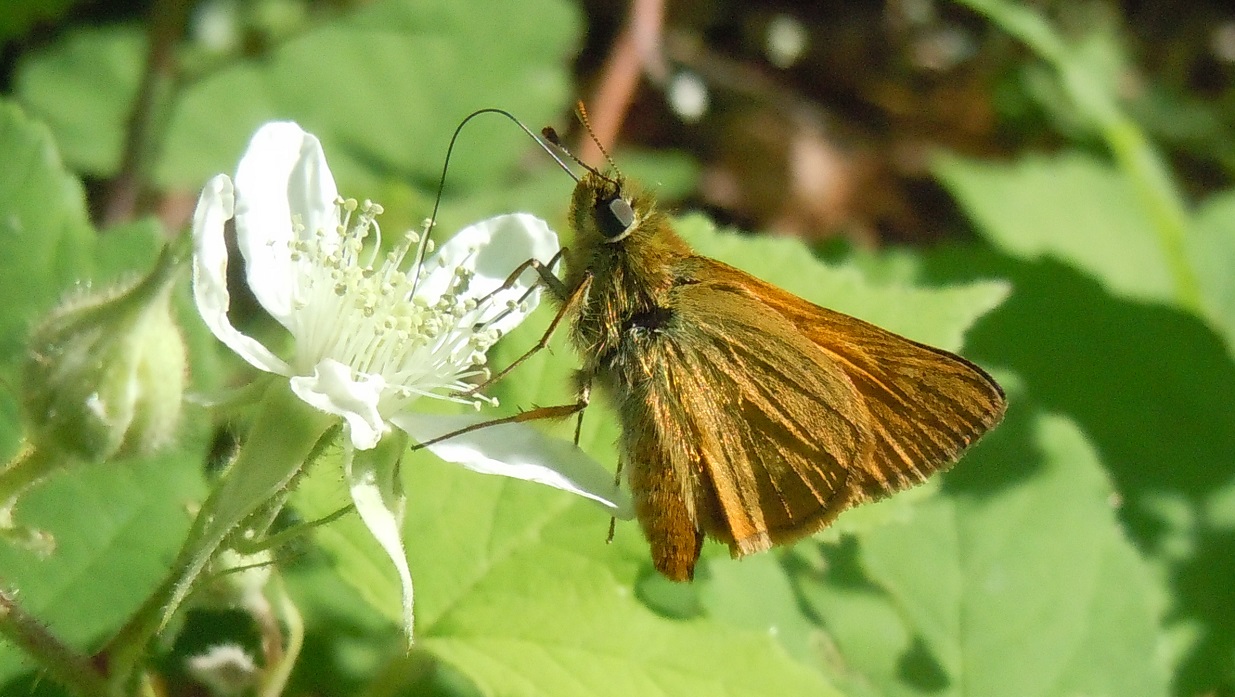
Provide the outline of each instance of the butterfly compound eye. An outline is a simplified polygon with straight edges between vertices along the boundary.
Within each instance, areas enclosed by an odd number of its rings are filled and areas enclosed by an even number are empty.
[[[613,242],[621,239],[630,233],[635,221],[635,214],[629,202],[619,196],[598,201],[596,205],[596,218],[600,231],[608,242]]]

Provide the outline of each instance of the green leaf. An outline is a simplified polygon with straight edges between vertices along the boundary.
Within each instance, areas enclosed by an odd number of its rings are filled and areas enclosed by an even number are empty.
[[[372,190],[382,176],[399,176],[426,187],[436,184],[451,134],[464,116],[479,108],[501,106],[534,125],[559,115],[572,91],[564,64],[575,49],[581,23],[577,9],[561,0],[534,0],[516,5],[484,6],[440,0],[428,2],[384,0],[312,26],[254,59],[210,66],[208,74],[186,76],[171,97],[165,142],[160,143],[155,177],[162,185],[195,187],[214,173],[231,171],[250,136],[261,123],[274,119],[294,119],[321,138],[344,189]],[[99,175],[113,174],[119,164],[123,135],[144,64],[144,38],[137,26],[80,30],[23,63],[18,70],[18,93],[24,103],[50,125],[71,164]],[[502,177],[529,145],[514,126],[493,115],[469,125],[454,152],[450,185],[470,187]]]
[[[563,64],[573,48],[580,25],[576,9],[558,0],[536,0],[516,5],[483,6],[439,0],[412,3],[389,0],[370,4],[336,21],[325,23],[281,45],[256,63],[239,63],[208,76],[182,94],[176,103],[158,178],[172,184],[195,185],[217,171],[230,171],[253,130],[264,120],[292,117],[321,138],[345,190],[378,173],[406,177],[426,186],[436,183],[451,134],[465,115],[482,107],[501,106],[534,125],[559,113],[571,91]],[[452,155],[451,186],[474,186],[502,175],[528,147],[527,139],[498,116],[485,116],[468,126]]]
[[[4,43],[23,34],[36,24],[60,17],[72,6],[83,0],[8,0],[0,6],[0,43]]]
[[[18,437],[16,385],[20,383],[17,373],[31,325],[57,302],[71,283],[86,276],[89,255],[94,236],[87,221],[82,190],[77,180],[66,172],[46,128],[30,120],[18,106],[0,100],[0,152],[5,152],[5,165],[0,172],[0,250],[0,296],[6,300],[0,306],[0,381],[5,385],[0,412],[7,417],[0,421],[0,451],[11,455]]]
[[[948,156],[937,159],[935,173],[990,242],[1012,255],[1029,260],[1048,255],[1075,266],[1102,282],[1111,292],[1130,298],[1173,303],[1174,288],[1161,244],[1131,185],[1115,168],[1092,157],[1073,152],[1051,157],[1030,157],[1010,166]]]
[[[91,284],[104,284],[117,282],[134,281],[154,266],[167,239],[166,233],[157,219],[147,218],[111,228],[97,237],[97,242],[93,250]]]
[[[73,168],[98,175],[113,174],[119,166],[133,100],[137,93],[145,58],[145,35],[139,26],[115,26],[75,29],[55,44],[25,58],[17,70],[15,92],[23,105],[50,128],[66,160]]]
[[[0,147],[6,154],[6,165],[0,173],[0,209],[6,212],[0,222],[0,294],[6,299],[0,318],[1,355],[12,357],[20,354],[16,344],[24,337],[25,325],[52,304],[69,283],[85,275],[94,236],[86,218],[83,193],[77,179],[65,171],[46,128],[32,121],[17,106],[0,101]]]
[[[761,554],[742,559],[735,563],[720,559],[713,560],[705,571],[707,583],[701,585],[700,595],[703,607],[710,618],[730,626],[763,632],[774,637],[798,660],[808,665],[815,662],[822,632],[801,612],[790,578],[776,554]]]
[[[630,565],[603,542],[607,521],[597,507],[527,482],[480,476],[429,458],[412,456],[404,464],[409,501],[405,537],[416,589],[417,646],[452,664],[488,695],[612,695],[649,694],[699,695],[830,694],[822,678],[790,660],[767,634],[734,629],[708,621],[679,622],[656,616],[632,597]],[[323,529],[317,539],[336,559],[337,568],[394,623],[399,613],[398,586],[387,560],[373,542],[356,533],[355,517],[349,516]],[[326,496],[338,499],[340,485],[323,474],[316,484]],[[312,515],[331,509],[329,502]]]
[[[964,332],[980,317],[998,305],[1007,295],[1009,288],[1005,282],[989,281],[941,289],[928,289],[899,285],[876,286],[867,282],[859,269],[844,266],[832,267],[817,259],[801,241],[783,238],[745,236],[732,232],[717,232],[712,224],[701,215],[680,219],[677,230],[699,253],[741,268],[817,304],[866,320],[912,339],[950,350],[957,350],[962,345]]]
[[[957,695],[1166,695],[1167,673],[1158,652],[1161,590],[1115,520],[1112,490],[1089,443],[1072,422],[1060,416],[1035,416],[1026,423],[1006,424],[946,479],[949,494],[918,505],[912,522],[873,529],[860,542],[860,561],[867,575],[887,592],[909,627],[921,637],[929,657],[942,670],[945,686],[932,694]],[[868,677],[891,691],[897,679],[886,664],[870,664]],[[854,660],[867,653],[852,637],[836,634],[842,649],[855,648]]]
[[[1179,694],[1219,693],[1235,682],[1235,666],[1230,649],[1235,643],[1235,587],[1213,581],[1231,576],[1235,545],[1231,522],[1206,524],[1208,501],[1232,485],[1231,464],[1235,462],[1235,411],[1222,406],[1235,403],[1235,368],[1228,344],[1196,316],[1177,309],[1115,298],[1094,280],[1057,261],[1045,260],[1029,263],[970,249],[960,254],[939,250],[925,258],[934,275],[944,278],[965,278],[976,271],[1008,277],[1018,290],[968,336],[977,355],[999,356],[1001,363],[1016,373],[1046,409],[1073,417],[1100,453],[1124,503],[1119,514],[1139,549],[1149,556],[1163,579],[1169,580],[1173,631],[1186,641],[1174,649],[1181,665],[1175,678]]]
[[[1207,307],[1215,324],[1222,333],[1235,356],[1235,270],[1235,191],[1228,191],[1214,196],[1198,210],[1189,240],[1190,259],[1196,272]]]
[[[922,671],[907,660],[921,642],[902,614],[886,593],[863,576],[857,566],[857,537],[849,536],[837,544],[820,544],[821,562],[794,575],[794,583],[802,602],[831,640],[820,653],[846,694],[854,696],[914,695],[928,694],[940,688],[939,681],[924,683]],[[807,547],[800,543],[795,552]]]
[[[191,512],[205,495],[202,466],[209,442],[198,429],[185,438],[181,447],[148,458],[77,467],[54,476],[27,495],[16,508],[19,523],[50,532],[56,538],[56,551],[44,560],[20,549],[0,544],[0,582],[16,593],[17,601],[61,639],[79,650],[88,651],[118,628],[163,578],[191,522]],[[37,666],[10,645],[0,641],[0,683]]]
[[[1068,41],[1049,24],[1037,8],[1004,0],[965,0],[973,7],[985,13],[1002,28],[1024,41],[1055,69],[1061,91],[1076,108],[1078,116],[1101,135],[1121,175],[1133,192],[1135,211],[1146,219],[1156,235],[1163,265],[1168,269],[1174,289],[1173,300],[1178,306],[1198,314],[1205,312],[1195,271],[1189,262],[1187,249],[1191,220],[1183,195],[1165,157],[1150,140],[1140,125],[1125,112],[1116,77],[1132,69],[1118,43],[1111,23],[1098,23],[1101,28],[1078,40]]]

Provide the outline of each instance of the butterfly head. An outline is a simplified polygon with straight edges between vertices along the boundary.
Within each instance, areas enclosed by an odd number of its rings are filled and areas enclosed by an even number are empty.
[[[651,201],[633,191],[621,175],[610,176],[599,172],[587,172],[576,187],[572,198],[571,221],[576,232],[584,242],[592,244],[616,244],[625,240],[638,230],[651,211]]]

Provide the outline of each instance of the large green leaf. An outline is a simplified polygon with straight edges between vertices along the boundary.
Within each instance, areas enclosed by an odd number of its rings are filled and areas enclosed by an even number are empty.
[[[890,663],[885,654],[870,655],[870,631],[846,619],[843,600],[832,599],[820,607],[849,663],[890,694],[989,695],[1166,695],[1167,671],[1159,649],[1159,617],[1163,596],[1151,572],[1124,535],[1112,511],[1113,492],[1090,445],[1071,421],[1057,416],[1038,416],[1007,424],[947,479],[948,494],[918,505],[911,521],[873,529],[859,541],[859,560],[868,577],[885,590],[905,626],[922,640],[920,660],[930,660],[941,673],[942,682],[927,689],[905,678],[913,646],[894,634],[889,649],[902,652],[901,663]],[[838,622],[832,627],[829,613],[837,612]]]
[[[57,550],[46,559],[7,545],[0,545],[0,582],[16,592],[17,602],[67,644],[83,651],[96,647],[139,606],[164,576],[188,528],[192,511],[204,496],[202,465],[208,444],[200,432],[187,437],[182,447],[145,459],[76,467],[54,476],[24,498],[17,508],[18,522],[53,534]],[[9,644],[0,642],[0,684],[17,673],[38,668]]]
[[[1050,256],[1067,263],[1094,277],[1114,294],[1134,299],[1175,304],[1179,295],[1161,242],[1130,181],[1119,169],[1089,156],[1073,152],[1048,158],[1034,157],[1009,166],[948,156],[938,159],[936,173],[991,242],[1008,253],[1027,260]],[[1200,209],[1183,241],[1191,274],[1196,274],[1205,318],[1222,333],[1235,356],[1235,290],[1230,269],[1235,256],[1235,198],[1230,193],[1217,195]]]
[[[60,41],[26,57],[16,73],[16,93],[22,104],[50,128],[67,162],[76,169],[95,174],[113,174],[119,166],[133,100],[138,90],[145,54],[145,36],[138,26],[109,26],[85,28],[69,32]]]
[[[1049,255],[1073,265],[1100,280],[1115,293],[1134,298],[1170,302],[1174,296],[1173,285],[1158,238],[1145,212],[1141,210],[1132,185],[1112,166],[1089,156],[1073,152],[1051,157],[1031,157],[1010,165],[971,160],[953,156],[939,158],[935,171],[979,229],[995,245],[1013,255],[1030,260]]]
[[[1235,411],[1222,406],[1235,403],[1235,369],[1227,343],[1193,314],[1155,304],[1145,304],[1114,297],[1098,282],[1061,263],[1047,260],[1030,263],[987,254],[941,252],[926,257],[931,273],[942,278],[965,278],[977,270],[1009,277],[1018,291],[968,336],[979,355],[999,355],[1047,409],[1071,416],[1096,446],[1125,504],[1118,512],[1138,546],[1148,554],[1170,585],[1170,620],[1184,641],[1175,648],[1182,666],[1176,677],[1182,694],[1201,694],[1234,685],[1235,589],[1211,581],[1230,575],[1235,552],[1232,517],[1209,518],[1209,511],[1225,507],[1215,502],[1235,486]]]
[[[515,5],[484,6],[440,0],[429,2],[385,0],[316,24],[252,60],[237,59],[184,82],[172,93],[165,142],[159,144],[156,177],[166,185],[195,187],[216,172],[230,172],[256,126],[270,119],[295,119],[322,138],[340,180],[361,190],[392,174],[425,186],[436,183],[451,133],[465,115],[482,107],[504,107],[532,124],[547,122],[562,110],[571,92],[564,61],[574,49],[579,29],[578,11],[561,0],[541,0]],[[81,29],[23,63],[18,73],[18,93],[52,128],[71,163],[97,174],[113,174],[120,161],[121,139],[144,64],[142,38],[136,29]],[[493,181],[505,174],[529,142],[511,125],[491,115],[468,127],[455,152],[450,181],[453,187]]]
[[[1213,321],[1224,335],[1233,355],[1235,355],[1235,191],[1228,190],[1209,199],[1197,212],[1189,241],[1190,260],[1196,270],[1202,293]]]
[[[489,6],[444,1],[420,2],[388,0],[371,4],[340,21],[328,23],[279,47],[259,66],[220,71],[192,88],[178,104],[161,173],[166,180],[195,184],[214,172],[230,170],[232,160],[219,161],[220,155],[237,152],[261,119],[292,117],[322,137],[336,170],[388,171],[427,184],[436,184],[451,133],[468,113],[484,107],[502,107],[535,125],[559,113],[571,92],[563,65],[573,50],[580,27],[576,9],[560,0]],[[494,182],[529,145],[512,125],[491,114],[468,126],[453,154],[451,184]]]
[[[18,106],[0,101],[0,148],[5,154],[5,165],[0,172],[0,295],[6,300],[0,311],[0,355],[7,364],[22,354],[20,348],[29,324],[52,305],[71,282],[85,276],[94,236],[86,217],[83,193],[79,182],[64,169],[47,128],[30,120]]]

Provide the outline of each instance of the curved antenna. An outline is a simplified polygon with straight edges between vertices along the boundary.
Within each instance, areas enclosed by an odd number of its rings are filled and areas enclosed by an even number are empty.
[[[437,213],[443,193],[449,162],[457,139],[465,125],[474,118],[482,114],[493,113],[506,117],[533,139],[562,169],[578,183],[579,179],[564,161],[543,141],[525,125],[509,112],[499,108],[484,108],[473,112],[463,119],[457,127],[450,140],[444,162],[434,206],[430,219],[435,221]]]
[[[584,162],[569,149],[563,142],[561,138],[552,126],[547,126],[541,129],[541,136],[549,143],[558,149],[577,164],[585,169],[590,173],[603,178],[608,179],[602,172]]]
[[[560,137],[554,128],[550,126],[546,126],[541,131],[541,135],[544,139],[562,152],[572,160],[590,173],[617,186],[618,182],[612,177],[606,175],[605,173],[583,161],[568,148],[562,141]],[[604,153],[615,171],[617,170],[616,165],[602,147],[600,152]]]
[[[436,218],[443,195],[446,178],[451,156],[457,140],[464,126],[475,117],[488,113],[500,114],[514,123],[530,137],[578,184],[579,178],[561,158],[539,137],[507,110],[496,108],[482,108],[471,113],[462,120],[456,128],[449,142],[431,215],[427,222],[424,233],[418,243],[416,256],[412,268],[414,273],[412,291],[413,296],[419,283],[420,268],[423,263],[432,229],[436,224]]]

